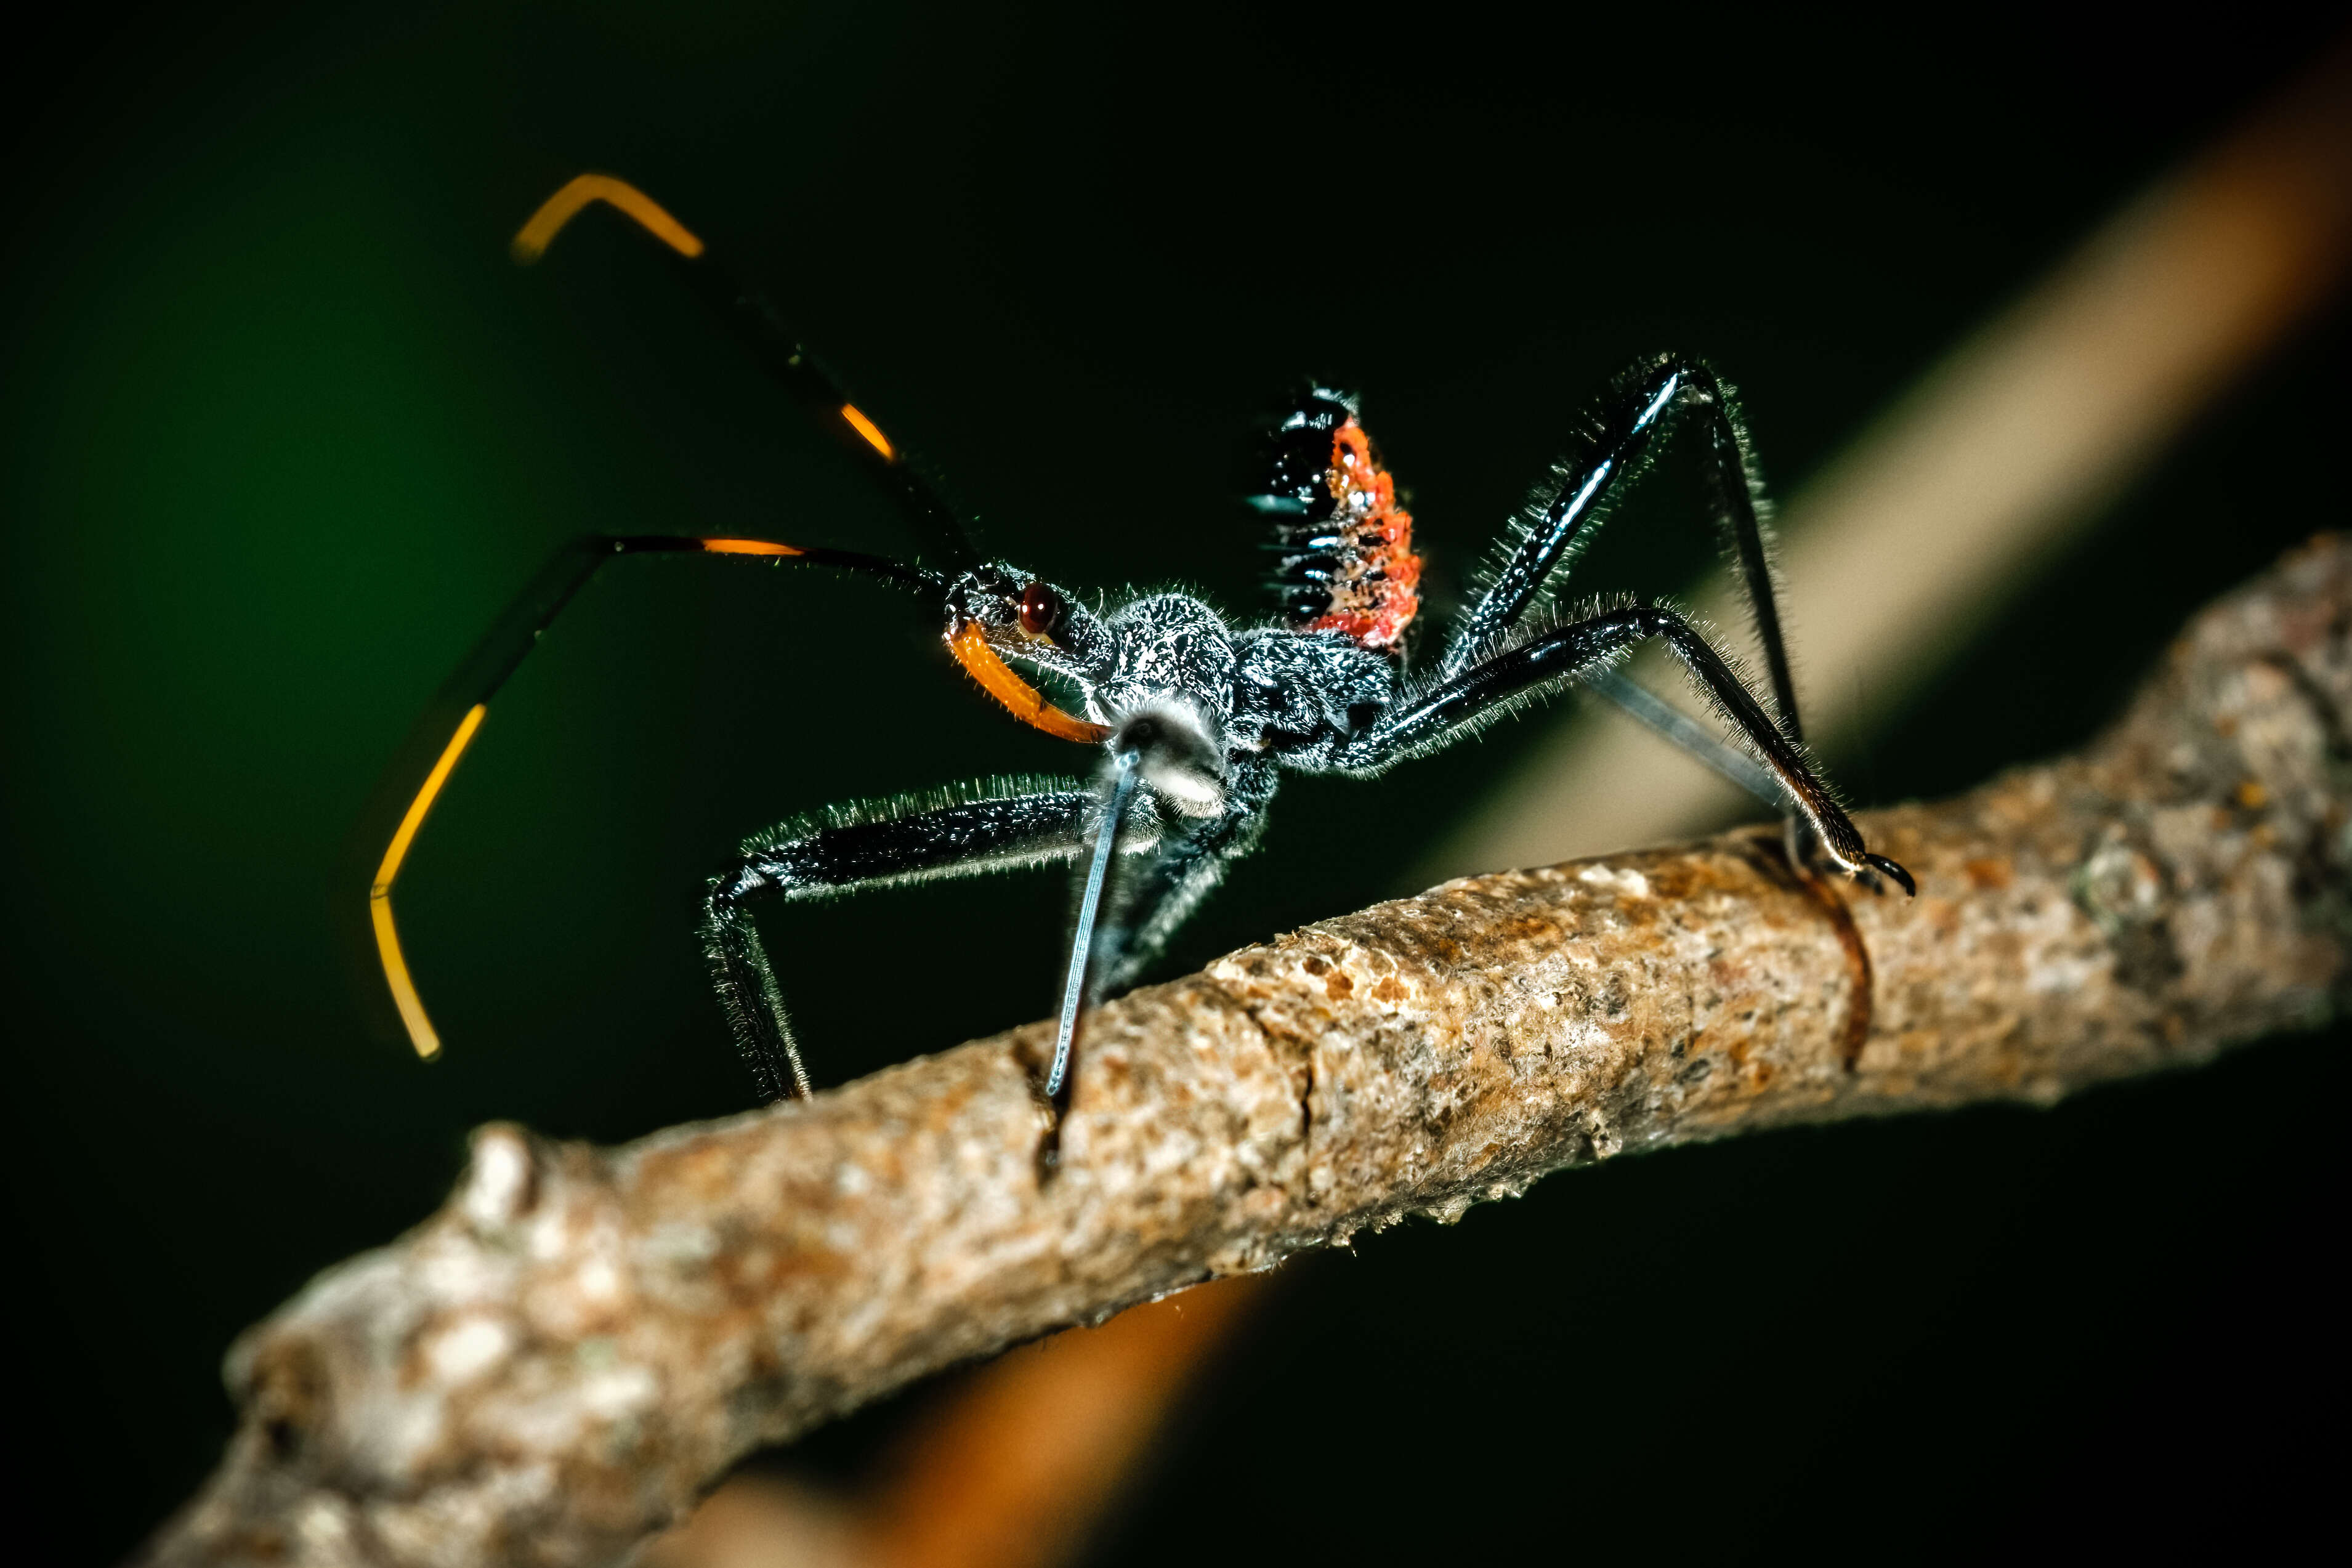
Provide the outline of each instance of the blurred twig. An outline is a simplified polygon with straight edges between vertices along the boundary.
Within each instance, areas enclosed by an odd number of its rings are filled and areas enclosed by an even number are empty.
[[[890,1481],[870,1501],[866,1562],[876,1568],[1043,1568],[1066,1559],[1131,1470],[1202,1352],[1246,1310],[1263,1278],[1242,1275],[1122,1313],[1098,1329],[1073,1331],[1000,1360],[985,1371],[940,1421],[919,1433]]]
[[[1918,900],[1830,899],[1788,872],[1768,834],[1464,881],[1323,924],[1108,1005],[1094,1023],[1055,1177],[1041,1181],[1034,1080],[1051,1037],[1044,1024],[893,1068],[815,1099],[603,1151],[489,1127],[450,1204],[401,1242],[331,1270],[238,1344],[229,1368],[245,1419],[217,1475],[148,1550],[152,1563],[609,1563],[671,1520],[747,1449],[793,1436],[929,1372],[1216,1275],[1246,1272],[1423,1212],[1446,1219],[1566,1164],[1750,1129],[2000,1099],[2046,1101],[2086,1083],[2203,1058],[2230,1042],[2326,1016],[2352,947],[2352,547],[2327,540],[2203,616],[2121,726],[2082,757],[2013,774],[1946,805],[1872,815],[1865,831],[1920,877]],[[1840,1068],[1841,1041],[1859,1009],[1871,1020],[1858,1072]],[[1875,963],[1875,990],[1857,988],[1851,940]]]
[[[1137,1461],[1193,1374],[1264,1289],[1265,1275],[1230,1277],[1127,1311],[1096,1328],[1076,1328],[1015,1351],[969,1374],[861,1498],[845,1498],[757,1472],[740,1474],[645,1554],[642,1568],[1044,1568],[1070,1559],[1137,1468]]]

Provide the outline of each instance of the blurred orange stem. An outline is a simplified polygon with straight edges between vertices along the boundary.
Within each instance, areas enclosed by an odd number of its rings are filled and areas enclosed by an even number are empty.
[[[1097,1328],[1071,1330],[1012,1352],[980,1372],[944,1417],[919,1432],[870,1504],[866,1560],[875,1568],[1043,1568],[1069,1560],[1128,1479],[1198,1368],[1267,1286],[1266,1276],[1218,1280],[1126,1311]]]

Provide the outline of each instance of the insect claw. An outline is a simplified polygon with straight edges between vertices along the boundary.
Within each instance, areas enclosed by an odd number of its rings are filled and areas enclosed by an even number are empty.
[[[1062,1134],[1067,1094],[1050,1097],[1044,1092],[1042,1079],[1033,1079],[1034,1101],[1038,1129],[1038,1142],[1035,1152],[1036,1174],[1041,1186],[1053,1179],[1060,1168],[1062,1151]]]
[[[1864,860],[1872,869],[1886,876],[1901,887],[1907,897],[1916,897],[1916,880],[1904,867],[1891,858],[1874,854],[1864,854]]]

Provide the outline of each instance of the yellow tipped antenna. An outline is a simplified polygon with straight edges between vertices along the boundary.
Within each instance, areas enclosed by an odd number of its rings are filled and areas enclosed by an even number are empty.
[[[586,206],[600,200],[616,208],[680,255],[691,260],[703,253],[706,245],[657,203],[630,184],[611,175],[586,173],[572,179],[544,202],[517,234],[509,248],[515,262],[528,266],[541,259],[562,229]]]
[[[667,210],[629,183],[608,174],[583,174],[566,184],[539,207],[514,237],[509,249],[517,264],[532,265],[542,258],[561,231],[585,207],[599,201],[614,206],[682,257],[691,259],[701,258],[707,248],[703,241],[677,220]],[[845,399],[838,404],[837,416],[888,465],[899,460],[896,447],[874,419]]]
[[[400,948],[390,901],[391,891],[403,860],[430,808],[487,713],[486,704],[477,703],[466,714],[406,810],[381,861],[370,891],[372,922],[384,976],[412,1042],[420,1058],[430,1060],[440,1052],[441,1043],[419,996]]]
[[[432,1060],[443,1048],[402,950],[390,897],[404,862],[429,812],[487,713],[486,703],[575,593],[604,562],[629,554],[681,552],[785,559],[877,574],[918,587],[938,588],[939,575],[875,556],[744,537],[592,535],[566,546],[511,605],[444,691],[443,702],[475,698],[407,803],[376,869],[370,891],[371,928],[383,976],[417,1056]],[[898,470],[891,489],[960,566],[979,560],[958,519],[921,477],[901,466],[901,454],[873,418],[849,401],[838,383],[782,329],[765,302],[710,263],[705,242],[637,187],[607,174],[581,174],[540,205],[511,240],[511,257],[521,265],[538,262],[573,217],[598,202],[613,206],[682,258],[705,263],[685,270],[692,284],[784,383],[832,429],[847,431],[861,459]],[[989,693],[1024,721],[1055,735],[1091,741],[1108,731],[1056,710],[1002,662],[972,626],[951,648]],[[385,799],[398,800],[405,773],[400,784],[387,780]]]
[[[894,447],[876,423],[852,404],[845,402],[838,410],[842,417],[887,462],[896,462],[897,455]]]

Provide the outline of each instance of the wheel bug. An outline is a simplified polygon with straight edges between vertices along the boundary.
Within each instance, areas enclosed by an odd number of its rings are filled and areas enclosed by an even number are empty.
[[[1869,849],[1807,760],[1774,595],[1753,467],[1730,390],[1698,361],[1666,355],[1634,366],[1575,430],[1576,445],[1529,503],[1476,595],[1424,672],[1409,667],[1404,648],[1420,605],[1411,520],[1350,397],[1318,387],[1302,395],[1269,435],[1265,486],[1249,503],[1272,524],[1280,621],[1240,627],[1199,598],[1165,591],[1092,611],[1065,588],[976,552],[956,515],[758,292],[745,287],[667,212],[625,182],[590,174],[563,187],[528,221],[512,248],[528,264],[588,205],[609,204],[665,245],[688,285],[897,500],[940,557],[936,565],[754,538],[591,536],[566,549],[526,588],[444,689],[385,795],[402,809],[370,886],[370,922],[382,974],[415,1048],[429,1058],[440,1044],[401,952],[390,899],[404,858],[499,686],[599,566],[626,554],[690,552],[805,563],[883,578],[922,595],[940,613],[947,652],[1022,723],[1105,753],[1096,779],[982,783],[928,798],[847,805],[747,839],[736,863],[709,884],[702,935],[713,979],[735,1041],[768,1099],[808,1096],[812,1085],[752,916],[755,904],[1005,868],[1075,861],[1081,877],[1054,1056],[1040,1089],[1056,1114],[1066,1108],[1082,1017],[1102,996],[1125,985],[1259,836],[1282,769],[1367,775],[1452,743],[1538,693],[1573,681],[1592,686],[1769,802],[1790,810],[1791,857],[1818,855],[1852,878],[1914,886],[1904,868]],[[1666,604],[1631,600],[1549,615],[1552,593],[1612,500],[1642,473],[1660,436],[1682,419],[1699,420],[1707,437],[1717,519],[1748,599],[1771,686],[1771,710],[1694,624]],[[1745,753],[1614,671],[1637,644],[1664,641]],[[1068,691],[1086,718],[1052,700],[1013,665]]]

